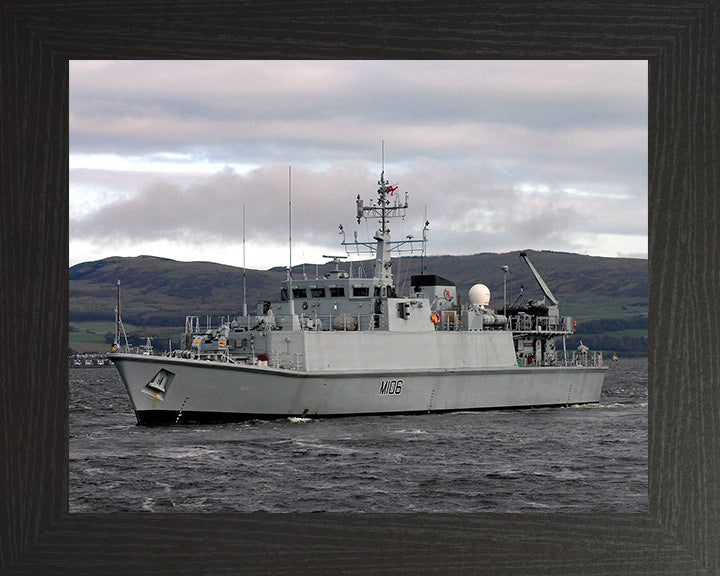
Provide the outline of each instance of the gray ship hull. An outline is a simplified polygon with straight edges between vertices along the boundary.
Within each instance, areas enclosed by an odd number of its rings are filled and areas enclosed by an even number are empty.
[[[418,413],[567,405],[599,402],[605,370],[602,366],[558,366],[437,369],[391,369],[355,371],[343,370],[289,370],[263,366],[119,353],[110,354],[129,393],[138,422],[142,424],[164,423],[233,421],[255,418],[264,419],[286,417],[330,417],[356,415]]]

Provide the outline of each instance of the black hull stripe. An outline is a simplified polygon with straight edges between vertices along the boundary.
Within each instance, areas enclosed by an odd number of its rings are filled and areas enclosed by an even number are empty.
[[[137,411],[136,415],[139,425],[196,424],[241,422],[256,420],[269,420],[286,419],[292,417],[303,417],[303,414],[266,414],[222,412],[184,411],[178,416],[178,411],[154,410]],[[389,412],[347,413],[341,414],[324,414],[320,415],[308,413],[305,417],[312,418],[337,418],[359,416],[385,416],[461,412],[475,412],[491,410],[508,410],[563,407],[570,405],[565,403],[543,405],[470,408]],[[572,404],[594,404],[597,402],[577,402]]]

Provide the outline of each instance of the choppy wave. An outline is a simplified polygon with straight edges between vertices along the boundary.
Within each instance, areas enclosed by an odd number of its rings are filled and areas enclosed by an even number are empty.
[[[184,459],[201,459],[211,455],[215,455],[220,453],[220,449],[215,449],[204,446],[193,446],[187,447],[182,446],[178,447],[163,447],[156,449],[152,452],[152,456],[157,458]]]
[[[384,512],[647,512],[647,362],[620,359],[608,373],[601,403],[531,410],[471,411],[443,414],[353,417],[333,419],[292,418],[218,425],[151,427],[138,427],[115,368],[71,371],[70,436],[70,511],[75,512]]]

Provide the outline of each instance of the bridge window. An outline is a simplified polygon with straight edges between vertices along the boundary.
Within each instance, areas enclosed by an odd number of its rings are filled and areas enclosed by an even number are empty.
[[[356,297],[365,297],[369,296],[369,287],[355,286],[353,288],[353,296]]]
[[[331,287],[329,288],[330,292],[330,296],[334,298],[343,297],[345,296],[344,287]]]
[[[324,298],[325,296],[325,289],[323,288],[311,288],[311,297],[314,298]]]
[[[293,297],[296,298],[307,298],[307,290],[304,288],[293,288]]]

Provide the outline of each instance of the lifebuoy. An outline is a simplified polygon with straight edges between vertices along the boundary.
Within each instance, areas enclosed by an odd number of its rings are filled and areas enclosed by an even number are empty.
[[[307,310],[308,306],[307,300],[306,302],[305,300],[302,304],[302,306],[303,310]]]
[[[438,325],[440,321],[440,316],[438,312],[436,312],[432,314],[431,317],[432,322],[436,325]]]
[[[445,297],[445,298],[449,299],[450,298],[450,294],[449,290],[446,289],[444,293]]]

